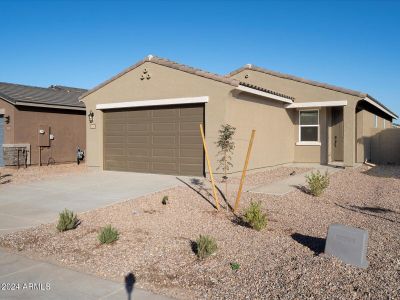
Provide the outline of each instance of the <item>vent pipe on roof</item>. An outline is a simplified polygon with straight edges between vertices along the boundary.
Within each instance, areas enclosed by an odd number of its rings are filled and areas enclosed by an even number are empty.
[[[153,54],[152,56],[151,54],[147,56],[147,59],[150,60],[153,58]]]
[[[246,64],[247,69],[248,68],[252,68],[252,64]]]

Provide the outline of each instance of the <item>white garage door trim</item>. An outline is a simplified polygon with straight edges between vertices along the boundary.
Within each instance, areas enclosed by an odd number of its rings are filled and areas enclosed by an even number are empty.
[[[206,103],[210,100],[208,96],[203,96],[199,97],[175,98],[164,99],[150,100],[144,100],[124,102],[111,103],[97,104],[95,108],[98,110],[114,109],[123,108],[144,107],[155,106],[176,105],[183,104],[189,104]]]

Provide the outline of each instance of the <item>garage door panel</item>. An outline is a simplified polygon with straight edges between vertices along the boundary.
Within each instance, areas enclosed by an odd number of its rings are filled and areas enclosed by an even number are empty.
[[[142,136],[136,135],[134,136],[126,136],[125,138],[127,143],[134,144],[148,144],[150,143],[150,139],[151,137],[144,135]]]
[[[150,126],[152,125],[148,123],[139,123],[136,119],[134,124],[133,122],[126,125],[127,126],[126,130],[129,132],[144,132],[149,131],[151,130]]]
[[[180,157],[183,158],[198,158],[202,159],[203,151],[197,148],[193,148],[195,149],[180,149]]]
[[[173,108],[163,108],[159,109],[156,109],[152,110],[152,116],[154,120],[152,121],[157,121],[157,119],[164,118],[170,119],[172,118],[177,119],[175,118],[179,116],[179,109]]]
[[[153,162],[152,167],[153,171],[158,172],[164,172],[168,174],[171,174],[171,172],[176,172],[178,171],[177,164],[174,162]]]
[[[119,170],[139,172],[181,175],[193,175],[202,176],[204,171],[202,142],[199,130],[199,124],[204,122],[204,105],[178,106],[124,109],[126,111],[104,111],[104,168],[110,170]]]
[[[148,171],[150,168],[150,162],[138,161],[128,161],[127,165],[127,169],[125,169],[126,171],[141,172],[148,172]]]
[[[156,146],[162,145],[166,145],[171,146],[176,145],[178,141],[177,142],[177,137],[173,136],[169,136],[168,135],[164,136],[153,136],[152,140],[152,144]]]
[[[138,157],[142,158],[145,157],[149,157],[150,155],[150,150],[148,147],[140,148],[134,147],[136,148],[127,148],[127,155],[130,157]]]
[[[106,136],[104,139],[105,144],[113,143],[117,143],[124,144],[125,142],[126,137],[125,136],[121,136],[109,135],[111,136]]]
[[[196,121],[192,122],[186,121],[188,122],[180,122],[180,131],[190,131],[197,132],[198,134],[199,128],[199,123],[200,125],[201,121]]]
[[[203,167],[203,165],[201,164],[181,164],[180,170],[180,174],[182,175],[189,176],[203,176],[203,172],[199,172]]]
[[[109,133],[114,133],[125,132],[126,130],[126,126],[125,124],[121,124],[109,123],[106,128],[105,131]]]
[[[160,148],[155,148],[153,149],[152,150],[152,156],[155,157],[170,157],[176,159],[178,156],[178,149],[164,148],[166,149]]]
[[[106,149],[112,149],[111,154],[108,150],[105,155],[107,157],[117,156],[126,155],[124,156],[128,155],[128,154],[125,148],[121,148],[115,147],[117,148],[109,147]]]
[[[159,123],[153,123],[152,129],[154,130],[152,131],[159,132],[169,131],[176,132],[177,130],[178,123],[168,122],[161,122]]]
[[[180,139],[180,143],[184,145],[188,145],[189,144],[194,145],[198,145],[199,143],[199,139],[198,137],[188,136],[181,136]]]
[[[141,109],[137,109],[133,110],[127,110],[126,113],[126,118],[128,121],[145,120],[151,120],[151,113],[149,110]]]

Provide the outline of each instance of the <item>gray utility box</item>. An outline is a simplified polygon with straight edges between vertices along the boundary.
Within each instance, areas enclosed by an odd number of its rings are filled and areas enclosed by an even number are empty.
[[[344,262],[351,265],[363,268],[367,268],[368,264],[366,256],[367,256],[368,238],[368,231],[362,229],[346,226],[339,224],[333,224],[329,226],[328,231],[325,248],[325,254],[331,255],[336,257],[340,259]]]

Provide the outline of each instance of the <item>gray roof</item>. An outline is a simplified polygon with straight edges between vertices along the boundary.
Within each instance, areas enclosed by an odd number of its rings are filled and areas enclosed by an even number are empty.
[[[148,55],[147,57],[109,79],[91,89],[79,97],[82,99],[125,74],[147,62],[153,63],[178,70],[198,76],[202,77],[223,83],[236,87],[240,85],[245,85],[249,87],[247,84],[243,83],[238,80],[224,76],[212,73],[199,69],[195,68],[166,59],[151,55]],[[250,87],[261,91],[265,91],[271,93],[275,95],[279,95],[285,98],[293,100],[295,98],[274,92],[268,89],[261,87],[253,86]]]
[[[289,96],[288,96],[284,94],[273,91],[265,88],[261,87],[248,83],[244,82],[240,82],[240,85],[254,89],[268,93],[285,98],[292,101],[296,98]]]
[[[345,88],[325,83],[323,83],[312,80],[307,79],[292,75],[278,72],[267,69],[250,64],[248,64],[226,75],[227,78],[230,78],[235,75],[245,70],[252,70],[273,76],[295,81],[315,86],[347,94],[362,98],[368,97],[374,101],[385,109],[390,112],[394,115],[398,117],[398,115],[392,111],[376,99],[370,95],[366,93]]]
[[[10,103],[16,105],[39,106],[44,106],[69,109],[77,109],[85,107],[83,103],[78,101],[79,96],[88,90],[83,89],[54,85],[47,88],[0,82],[0,98],[1,98]]]

